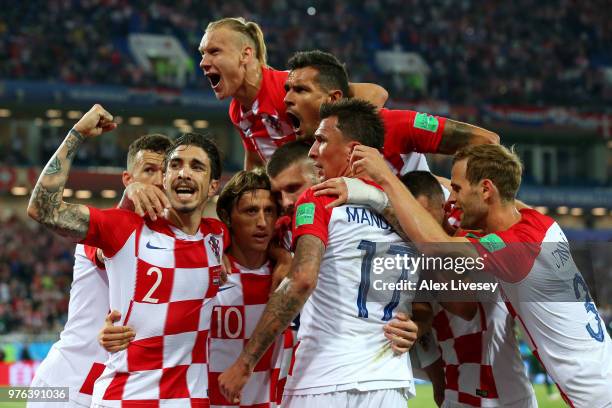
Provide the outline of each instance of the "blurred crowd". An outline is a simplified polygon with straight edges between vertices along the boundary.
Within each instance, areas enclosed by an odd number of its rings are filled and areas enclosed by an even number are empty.
[[[0,335],[15,332],[35,334],[60,331],[67,318],[69,294],[72,275],[74,244],[57,236],[42,226],[16,217],[12,217],[0,222]]]
[[[168,85],[162,78],[168,67],[159,72],[146,72],[136,64],[128,51],[127,34],[141,32],[173,35],[180,40],[189,54],[187,86],[191,88],[207,88],[208,83],[199,72],[197,47],[207,22],[226,16],[242,16],[262,25],[268,46],[270,65],[282,69],[293,51],[320,48],[333,52],[346,62],[353,80],[376,82],[386,86],[393,98],[410,100],[431,98],[469,105],[483,103],[546,105],[572,105],[597,109],[612,101],[611,79],[606,77],[605,67],[612,67],[612,22],[607,1],[547,0],[519,0],[511,2],[483,2],[472,0],[378,0],[327,2],[316,0],[212,0],[204,3],[193,0],[164,1],[122,0],[33,0],[0,10],[0,78],[25,79],[87,83],[117,84],[141,87]],[[429,67],[429,76],[383,74],[375,64],[375,53],[380,50],[395,50],[420,53]]]

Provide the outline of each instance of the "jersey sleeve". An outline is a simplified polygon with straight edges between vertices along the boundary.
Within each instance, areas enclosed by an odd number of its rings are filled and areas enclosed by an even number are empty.
[[[293,220],[292,248],[295,249],[298,238],[303,235],[311,235],[315,236],[321,240],[326,247],[328,239],[328,229],[330,218],[331,210],[324,208],[326,204],[332,201],[331,197],[320,196],[318,197],[314,196],[312,189],[308,189],[301,195],[296,204],[296,208]]]
[[[132,233],[143,224],[143,219],[136,214],[127,210],[117,209],[110,209],[102,210],[92,207],[88,207],[90,215],[89,226],[86,238],[80,243],[102,249],[105,256],[109,258],[113,257],[123,246]]]
[[[466,237],[474,246],[480,255],[484,270],[505,282],[512,283],[520,282],[528,275],[540,253],[546,230],[525,220],[530,214],[523,214],[523,220],[513,226],[509,230],[489,234],[479,237],[472,233],[466,233]]]
[[[437,152],[444,130],[447,118],[427,114],[409,110],[394,110],[382,109],[380,113],[384,123],[385,129],[385,151],[389,150],[395,152],[404,154],[412,152],[427,153],[433,153]]]
[[[105,270],[105,264],[99,260],[96,253],[97,253],[97,248],[88,245],[84,245],[84,252],[87,258],[94,264],[99,268]]]

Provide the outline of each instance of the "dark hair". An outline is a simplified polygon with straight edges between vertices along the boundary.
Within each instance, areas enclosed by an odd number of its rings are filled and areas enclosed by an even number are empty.
[[[380,149],[382,149],[384,142],[384,125],[374,105],[366,101],[358,99],[352,98],[350,99],[344,99],[331,103],[325,103],[321,105],[320,112],[320,116],[321,120],[334,116],[338,118],[338,127],[345,138],[357,141],[364,145]]]
[[[278,148],[272,155],[267,164],[267,174],[271,177],[275,177],[283,171],[295,163],[301,160],[307,159],[311,145],[307,142],[303,140],[295,140],[287,143]]]
[[[127,161],[126,165],[129,172],[134,163],[135,158],[138,152],[144,150],[149,150],[157,153],[164,154],[167,149],[171,146],[172,142],[168,137],[162,134],[148,134],[140,137],[133,141],[128,148]]]
[[[219,180],[221,176],[222,168],[220,152],[216,144],[209,133],[204,134],[196,133],[184,133],[173,141],[172,145],[166,150],[163,169],[166,169],[168,164],[168,157],[180,146],[188,146],[188,145],[200,147],[206,152],[209,158],[211,167],[211,180]]]
[[[235,174],[225,185],[218,198],[216,208],[219,217],[229,228],[232,210],[243,194],[259,189],[271,191],[270,179],[262,168],[256,168],[251,171],[242,170]],[[274,201],[276,206],[278,211],[278,204]]]
[[[424,196],[429,200],[437,200],[444,201],[444,194],[440,184],[433,174],[428,171],[414,171],[406,173],[399,178],[402,182],[415,197]]]
[[[342,91],[343,97],[349,98],[349,84],[347,71],[344,66],[334,55],[319,50],[296,52],[289,60],[287,65],[290,70],[293,70],[310,67],[314,68],[318,71],[317,80],[319,85],[326,91],[334,89],[338,89]]]

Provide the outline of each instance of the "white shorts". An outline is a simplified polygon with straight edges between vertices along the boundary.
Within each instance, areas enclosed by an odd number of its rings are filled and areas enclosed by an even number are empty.
[[[373,408],[407,408],[407,399],[403,389],[387,389],[367,391],[358,391],[354,390],[333,392],[321,394],[291,395],[284,395],[281,407],[284,408]]]
[[[498,406],[506,408],[538,408],[538,404],[534,393],[531,396],[509,404],[502,405],[501,402]],[[470,408],[473,406],[471,405],[456,402],[445,399],[442,404],[441,408]],[[484,407],[488,405],[483,404]]]

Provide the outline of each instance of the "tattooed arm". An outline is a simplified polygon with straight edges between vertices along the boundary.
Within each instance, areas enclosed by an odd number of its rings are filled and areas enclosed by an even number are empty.
[[[59,234],[70,238],[75,241],[79,241],[85,238],[89,227],[89,209],[83,205],[70,204],[63,201],[63,193],[73,159],[80,144],[88,137],[94,137],[113,129],[117,126],[112,121],[112,116],[100,106],[96,104],[92,109],[85,114],[70,131],[58,149],[48,162],[38,180],[30,199],[27,211],[29,216]]]
[[[453,154],[460,149],[469,145],[492,144],[499,144],[500,138],[498,134],[473,125],[449,119],[447,119],[437,153],[446,154]]]
[[[242,389],[248,380],[257,363],[268,349],[295,317],[316,287],[320,265],[325,249],[323,242],[318,238],[312,235],[303,235],[298,238],[295,254],[290,273],[270,298],[264,311],[250,339],[236,362],[219,377],[219,387],[224,396],[231,402],[238,402]]]

